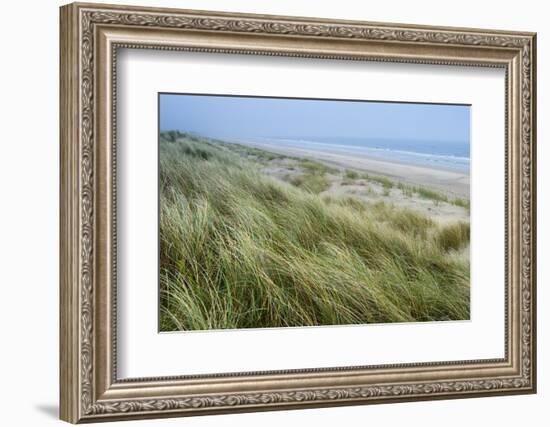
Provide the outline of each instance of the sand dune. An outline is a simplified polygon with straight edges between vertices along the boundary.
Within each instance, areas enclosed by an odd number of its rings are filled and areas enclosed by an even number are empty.
[[[367,156],[362,153],[352,152],[346,152],[344,147],[333,148],[329,147],[321,147],[315,151],[303,148],[298,145],[280,144],[269,142],[263,142],[240,139],[227,141],[251,146],[284,155],[311,159],[338,167],[358,170],[377,175],[382,175],[401,182],[435,189],[446,193],[450,195],[469,198],[470,190],[470,174],[455,170],[432,168],[389,161]]]

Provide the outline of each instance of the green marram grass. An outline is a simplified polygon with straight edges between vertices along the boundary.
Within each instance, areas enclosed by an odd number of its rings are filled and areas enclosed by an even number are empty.
[[[262,173],[258,162],[250,160],[250,152],[240,152],[237,147],[184,134],[162,134],[160,146],[160,322],[162,331],[281,327],[469,319],[469,261],[461,254],[469,246],[469,228],[461,224],[442,227],[423,215],[383,203],[367,204],[356,198],[332,198],[317,194],[319,189],[283,182]],[[305,175],[325,176],[324,165],[308,161],[304,167]],[[254,148],[253,159],[270,157]]]

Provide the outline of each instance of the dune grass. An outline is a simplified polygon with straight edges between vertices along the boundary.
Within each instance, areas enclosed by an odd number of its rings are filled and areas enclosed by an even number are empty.
[[[430,189],[424,187],[416,186],[410,186],[399,182],[393,186],[395,186],[402,191],[402,193],[408,197],[412,197],[414,193],[425,199],[428,199],[434,201],[434,203],[438,203],[443,202],[458,206],[468,210],[470,210],[470,200],[463,198],[449,198],[446,194]]]
[[[469,263],[455,253],[469,244],[469,232],[461,226],[443,228],[420,214],[383,203],[367,204],[354,197],[338,198],[322,197],[309,189],[267,177],[249,157],[208,140],[193,141],[185,135],[173,138],[162,134],[160,149],[160,240],[161,331],[330,325],[468,319],[469,315]],[[319,166],[302,166],[305,175],[324,176]]]
[[[421,197],[426,199],[433,200],[437,202],[446,202],[448,201],[448,197],[446,195],[436,191],[422,187],[414,187],[412,190]]]
[[[297,187],[305,190],[309,192],[317,194],[329,188],[330,182],[325,174],[317,173],[303,173],[305,174],[295,175],[288,177],[288,182]]]
[[[277,159],[283,159],[287,157],[280,154],[270,152],[253,147],[240,144],[236,143],[226,143],[224,144],[220,141],[216,141],[220,144],[223,144],[223,149],[230,151],[237,154],[248,158],[252,160],[263,162],[268,162]],[[213,143],[217,143],[214,139]]]
[[[465,246],[469,243],[470,237],[470,224],[463,222],[458,222],[458,223],[446,226],[437,232],[436,239],[441,248],[448,251],[449,249],[458,250]]]
[[[452,204],[461,207],[465,209],[470,210],[470,203],[469,199],[457,198],[449,198],[446,194],[442,193],[429,189],[421,187],[413,187],[409,190],[417,194],[421,197],[427,199],[432,200],[436,203],[444,202]]]
[[[461,207],[470,211],[470,200],[465,198],[450,198],[444,193],[426,187],[407,185],[401,182],[393,180],[385,176],[363,173],[350,169],[340,170],[312,160],[275,153],[236,143],[227,144],[222,141],[214,141],[223,145],[223,149],[236,153],[253,161],[265,164],[273,160],[287,159],[295,161],[304,174],[297,176],[289,176],[287,181],[298,187],[317,194],[329,188],[330,183],[325,174],[342,174],[342,185],[365,185],[366,181],[380,185],[384,196],[389,196],[391,188],[398,188],[406,197],[411,197],[415,194],[425,199],[431,200],[436,204],[443,202]],[[189,133],[174,131],[164,132],[164,140],[173,142],[178,138],[184,138],[196,142],[200,142],[197,136]],[[294,170],[295,166],[289,166],[289,170]]]
[[[383,176],[378,176],[369,174],[365,174],[364,173],[363,178],[369,181],[382,185],[383,189],[385,190],[389,190],[393,188],[396,184],[392,180],[388,178]]]
[[[452,200],[451,203],[457,206],[462,207],[467,210],[470,211],[470,200],[468,199],[456,198]]]
[[[345,178],[353,180],[359,179],[360,176],[358,172],[350,169],[346,169],[344,174]]]

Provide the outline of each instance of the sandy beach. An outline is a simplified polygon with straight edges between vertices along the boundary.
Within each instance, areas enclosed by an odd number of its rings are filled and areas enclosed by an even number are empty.
[[[279,145],[274,143],[245,140],[229,140],[227,141],[258,148],[278,154],[309,159],[321,162],[331,166],[359,171],[387,177],[393,180],[407,184],[421,186],[444,192],[450,196],[469,198],[470,190],[470,181],[469,174],[456,170],[437,168],[432,168],[389,161],[371,157],[355,152],[347,152],[342,148],[335,149],[330,147],[322,147],[314,151],[303,148],[297,145]]]

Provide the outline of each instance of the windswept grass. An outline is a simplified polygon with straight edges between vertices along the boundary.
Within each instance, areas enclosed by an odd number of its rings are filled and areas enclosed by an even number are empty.
[[[463,207],[469,211],[470,209],[470,200],[468,199],[454,198],[451,203],[457,206]]]
[[[408,197],[412,197],[414,194],[418,194],[421,198],[432,200],[437,203],[443,202],[452,204],[461,207],[465,209],[470,210],[470,199],[458,198],[451,199],[443,193],[422,187],[416,186],[409,186],[399,182],[395,186],[402,191],[402,193]]]
[[[434,230],[436,226],[435,222],[430,218],[412,210],[402,208],[398,209],[383,202],[379,202],[374,204],[370,207],[380,220],[389,222],[394,227],[408,234],[425,238],[427,237],[429,232]]]
[[[322,163],[306,159],[298,159],[300,167],[309,173],[314,174],[319,174],[336,173],[339,171],[336,169],[328,166]]]
[[[439,202],[447,202],[448,198],[445,194],[422,187],[414,187],[413,190],[414,192],[423,198]]]
[[[334,173],[337,171],[321,163],[305,159],[298,159],[299,166],[302,170],[301,174],[290,175],[287,177],[287,181],[294,186],[315,194],[319,194],[330,187],[330,180],[326,177],[327,173]]]
[[[377,183],[381,185],[385,190],[389,190],[393,188],[395,184],[392,180],[386,177],[367,174],[363,174],[363,178],[369,181]]]
[[[458,250],[469,244],[470,240],[470,227],[469,223],[460,222],[447,226],[438,231],[435,239],[442,249],[446,251],[453,250]]]
[[[396,186],[399,190],[401,190],[404,195],[408,197],[412,197],[413,195],[413,190],[411,187],[404,184],[400,182],[398,182]]]
[[[252,158],[256,160],[265,161],[269,161],[277,159],[284,159],[286,156],[279,154],[270,152],[253,147],[243,145],[235,143],[222,143],[213,141],[213,143],[218,145],[218,147],[222,146],[226,150],[236,153],[242,156]]]
[[[449,203],[461,207],[465,209],[470,210],[470,200],[468,199],[457,198],[451,199],[446,195],[442,193],[429,189],[421,187],[413,187],[412,191],[424,198],[432,200],[437,203],[442,202]]]
[[[358,172],[354,171],[355,170],[346,169],[344,174],[345,178],[351,179],[354,180],[359,179],[360,176]]]
[[[295,175],[288,177],[288,182],[297,187],[305,190],[312,193],[317,194],[329,188],[330,186],[330,182],[327,177],[323,174],[315,173],[307,173],[299,175]]]
[[[469,319],[469,264],[452,254],[469,240],[469,233],[461,226],[442,228],[424,216],[383,203],[367,204],[355,198],[323,198],[313,191],[265,176],[244,154],[225,149],[218,144],[179,137],[172,143],[162,135],[160,152],[160,240],[161,326],[162,331],[354,324],[461,319]],[[312,171],[302,165],[304,175],[323,176],[328,171]]]

